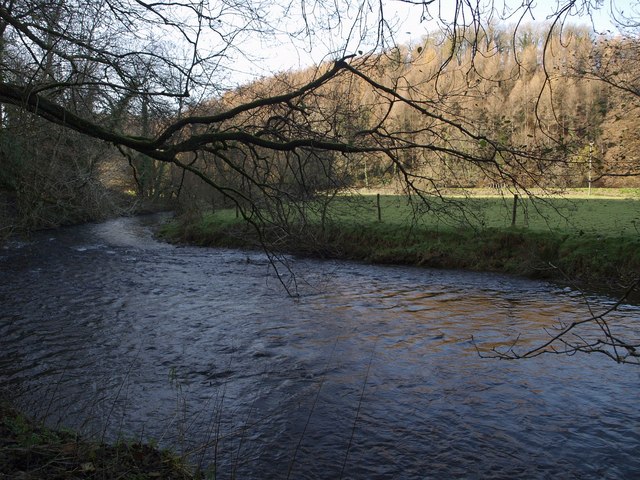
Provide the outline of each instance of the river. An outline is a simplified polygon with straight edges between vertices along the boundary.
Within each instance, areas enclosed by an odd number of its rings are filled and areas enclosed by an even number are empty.
[[[128,218],[40,233],[26,242],[13,242],[0,250],[0,385],[28,411],[54,425],[64,425],[110,441],[118,438],[151,440],[189,454],[192,461],[216,470],[218,478],[370,479],[477,478],[640,478],[640,369],[617,364],[601,355],[543,356],[524,361],[502,361],[479,357],[471,335],[482,349],[520,336],[524,347],[546,340],[545,326],[586,318],[588,310],[578,293],[546,283],[499,275],[290,258],[300,296],[288,297],[262,252],[170,246],[152,238],[153,218]],[[632,335],[637,334],[640,307],[625,304],[609,318]],[[592,307],[601,311],[615,299],[591,296]],[[284,282],[293,280],[285,270]]]

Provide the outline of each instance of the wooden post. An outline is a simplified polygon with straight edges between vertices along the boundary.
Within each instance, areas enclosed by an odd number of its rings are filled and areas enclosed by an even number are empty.
[[[588,171],[588,193],[589,197],[591,195],[592,177],[592,153],[594,142],[590,142],[589,144]]]
[[[365,186],[368,190],[369,188],[368,174],[367,167],[367,162],[365,157],[364,164],[364,172]]]
[[[511,226],[515,228],[516,222],[517,205],[518,199],[518,195],[516,194],[514,194],[513,208],[512,213],[512,221]]]
[[[239,218],[239,209],[237,204],[236,203],[235,210],[235,217],[238,218]]]
[[[378,222],[381,222],[381,208],[380,199],[380,195],[378,192],[377,197],[377,208]]]

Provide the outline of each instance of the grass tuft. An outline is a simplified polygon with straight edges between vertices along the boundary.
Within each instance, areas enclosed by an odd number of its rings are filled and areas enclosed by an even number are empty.
[[[119,442],[113,445],[89,441],[70,431],[51,429],[27,417],[10,406],[6,403],[0,403],[0,478],[28,480],[43,479],[115,479],[148,480],[154,479],[187,480],[198,478],[190,469],[182,459],[167,451],[163,451],[146,444],[126,442]]]

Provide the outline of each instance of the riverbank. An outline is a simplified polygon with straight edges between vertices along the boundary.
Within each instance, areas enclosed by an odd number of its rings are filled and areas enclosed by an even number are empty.
[[[411,265],[427,267],[506,273],[576,285],[583,289],[618,294],[636,279],[640,270],[640,202],[634,198],[547,199],[536,203],[528,199],[518,201],[516,225],[511,225],[513,218],[513,206],[503,198],[474,197],[453,203],[459,215],[446,217],[440,210],[415,220],[401,197],[389,195],[341,199],[333,206],[332,215],[322,225],[320,221],[292,222],[286,232],[281,229],[267,226],[259,230],[249,222],[237,217],[234,210],[223,210],[173,220],[161,228],[160,235],[168,241],[220,247],[260,248],[264,245],[278,252],[325,258],[357,260],[371,263]]]
[[[51,429],[29,418],[12,407],[7,403],[0,400],[0,479],[97,479],[134,478],[138,480],[164,479],[175,480],[190,480],[198,478],[180,458],[167,451],[162,451],[150,445],[131,442],[122,442],[112,445],[87,440],[70,431]]]

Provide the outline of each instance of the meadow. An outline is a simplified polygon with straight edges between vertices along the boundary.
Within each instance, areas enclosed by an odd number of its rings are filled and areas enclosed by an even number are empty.
[[[411,201],[401,195],[380,195],[381,222],[399,225],[415,222],[426,230],[453,230],[470,228],[476,230],[490,229],[519,228],[537,232],[546,232],[570,234],[591,234],[612,237],[640,235],[640,189],[601,189],[588,195],[585,189],[574,189],[561,196],[519,197],[516,202],[516,223],[512,225],[514,200],[512,195],[489,195],[483,190],[467,195],[447,195],[442,198],[429,198],[430,210],[425,210],[424,206],[416,205],[420,213],[417,217]],[[378,221],[377,198],[376,194],[339,198],[334,207],[337,221],[369,223]]]

